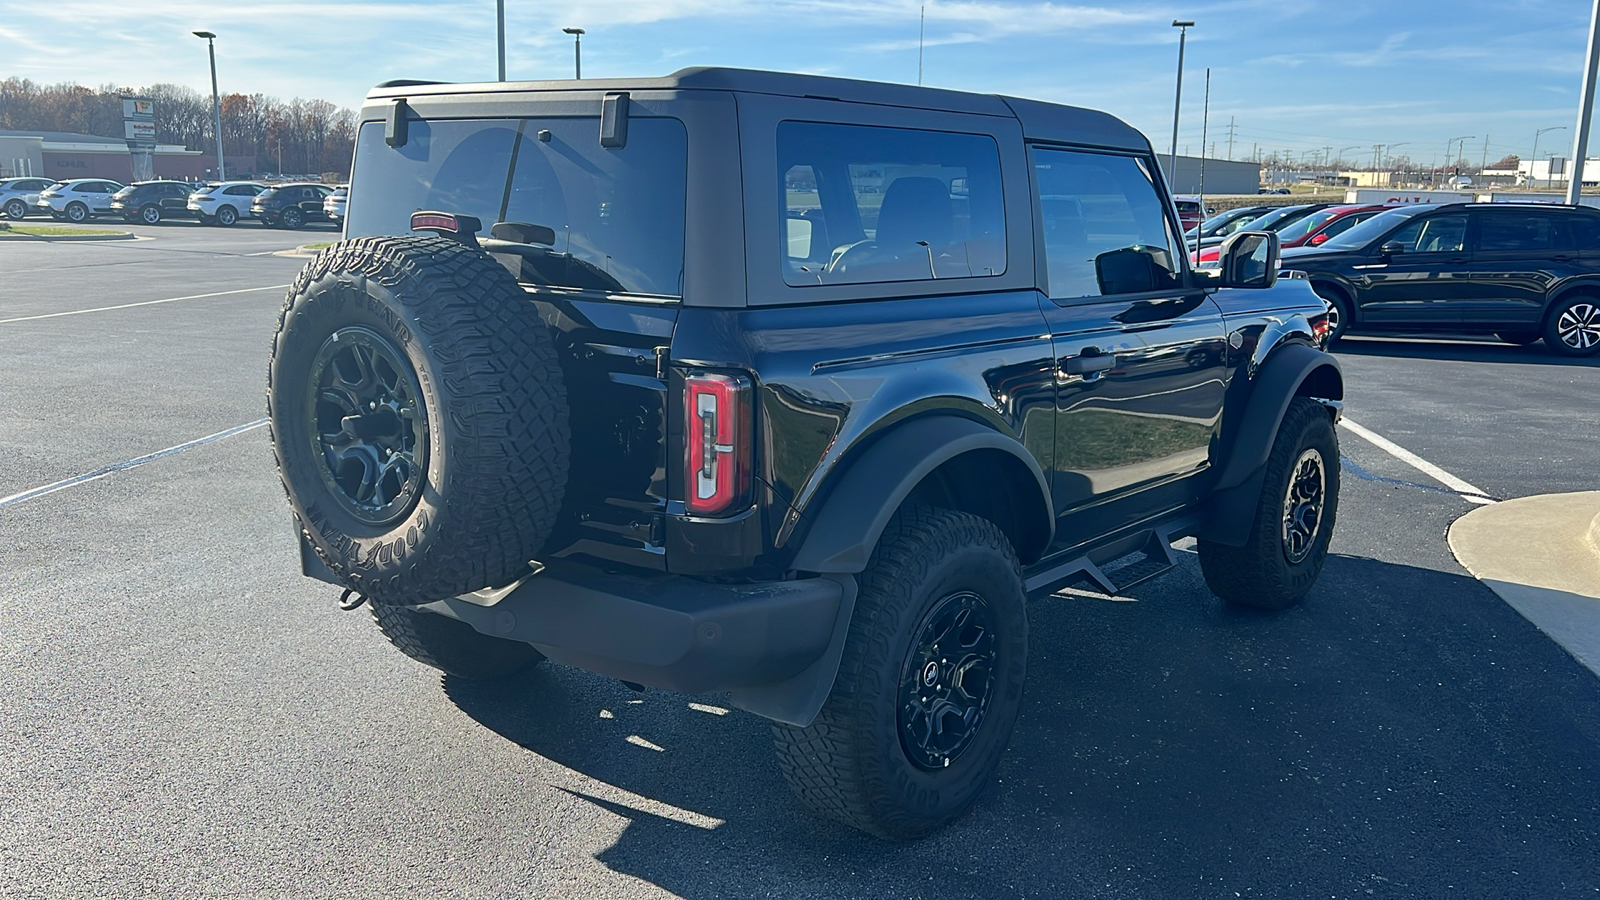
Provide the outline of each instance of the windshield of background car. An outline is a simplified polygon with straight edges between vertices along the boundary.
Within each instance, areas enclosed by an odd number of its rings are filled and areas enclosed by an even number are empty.
[[[1248,221],[1235,230],[1240,231],[1253,231],[1268,230],[1270,226],[1300,211],[1300,207],[1283,207],[1271,211]]]
[[[1339,217],[1340,213],[1333,210],[1323,210],[1311,214],[1287,225],[1278,231],[1281,241],[1285,242],[1306,236],[1334,219]]]
[[[404,147],[387,146],[383,122],[364,123],[359,133],[351,183],[367,185],[348,197],[346,236],[410,234],[410,214],[425,210],[474,216],[482,222],[481,238],[487,238],[494,222],[514,222],[546,227],[555,232],[554,246],[522,252],[519,281],[560,287],[680,297],[684,250],[687,138],[683,123],[671,118],[632,117],[625,147],[602,148],[597,117],[572,118],[472,120],[412,120]]]
[[[1406,220],[1426,210],[1426,206],[1388,210],[1380,213],[1320,245],[1320,250],[1349,251],[1362,249],[1374,240]]]

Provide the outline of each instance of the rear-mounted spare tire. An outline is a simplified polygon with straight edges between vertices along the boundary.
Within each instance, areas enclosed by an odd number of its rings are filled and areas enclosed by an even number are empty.
[[[297,277],[288,294],[273,345],[268,380],[269,421],[279,472],[302,535],[339,580],[376,603],[401,605],[432,601],[508,582],[521,574],[549,536],[566,488],[570,448],[568,410],[562,375],[550,331],[508,271],[484,253],[445,237],[415,235],[352,239],[324,249]]]

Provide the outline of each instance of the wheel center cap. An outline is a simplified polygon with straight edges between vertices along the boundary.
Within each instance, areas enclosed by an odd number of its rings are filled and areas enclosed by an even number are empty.
[[[922,679],[925,686],[930,687],[934,686],[938,682],[939,667],[936,662],[930,661],[925,666],[922,673]]]

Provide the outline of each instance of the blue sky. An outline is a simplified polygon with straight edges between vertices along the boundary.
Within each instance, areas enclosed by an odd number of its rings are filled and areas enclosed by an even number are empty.
[[[1392,151],[1425,165],[1444,154],[1446,139],[1467,135],[1465,156],[1476,162],[1487,143],[1490,162],[1509,152],[1529,156],[1536,128],[1567,126],[1540,139],[1540,154],[1570,151],[1590,14],[1587,3],[1549,0],[1387,0],[1216,0],[1180,3],[953,0],[926,3],[924,84],[985,92],[1000,92],[1103,109],[1132,122],[1161,149],[1170,142],[1177,36],[1173,18],[1190,19],[1179,148],[1200,152],[1204,69],[1212,68],[1209,143],[1225,157],[1230,116],[1235,124],[1234,156],[1244,158],[1256,147],[1316,154],[1329,146],[1349,159],[1372,159],[1372,144],[1400,144]],[[203,42],[188,33],[199,28],[217,32],[221,89],[323,99],[356,107],[370,85],[396,76],[461,81],[494,78],[494,0],[138,0],[119,18],[103,0],[17,1],[0,18],[0,76],[95,85],[173,82],[209,89]],[[510,78],[571,77],[572,47],[561,26],[584,27],[584,74],[594,77],[664,74],[689,65],[723,65],[811,72],[868,79],[916,82],[919,1],[908,0],[660,0],[656,2],[506,0]]]

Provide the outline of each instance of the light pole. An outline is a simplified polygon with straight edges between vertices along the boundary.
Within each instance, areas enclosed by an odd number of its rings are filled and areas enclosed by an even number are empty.
[[[1456,160],[1451,157],[1449,147],[1457,141],[1464,141],[1468,139],[1475,139],[1476,136],[1459,136],[1451,138],[1447,141],[1446,157],[1444,164],[1445,169],[1452,168]]]
[[[575,79],[581,80],[581,37],[585,32],[584,28],[567,27],[562,29],[564,33],[572,35],[574,39],[575,67]]]
[[[221,139],[220,104],[217,82],[214,46],[215,33],[208,31],[193,31],[194,36],[207,40],[210,63],[213,99],[214,127],[214,136],[216,148],[217,168],[217,177],[219,181],[225,180],[223,157],[223,149]]]
[[[1573,147],[1572,170],[1567,184],[1566,203],[1576,206],[1581,198],[1583,171],[1586,160],[1597,87],[1597,78],[1600,74],[1600,0],[1595,0],[1591,21],[1591,32],[1589,38]]]
[[[1530,163],[1528,177],[1530,183],[1534,180],[1533,171],[1533,166],[1537,160],[1538,145],[1541,136],[1545,133],[1556,130],[1566,130],[1567,126],[1554,126],[1537,130]],[[1547,183],[1549,173],[1547,169]]]
[[[505,29],[505,13],[504,0],[496,0],[497,28],[498,72],[498,81],[502,82],[506,81]]]
[[[1174,114],[1174,122],[1171,147],[1169,158],[1169,169],[1168,176],[1169,188],[1175,181],[1176,158],[1183,72],[1183,63],[1187,28],[1196,25],[1193,21],[1176,20],[1172,21],[1172,27],[1180,28],[1180,45],[1178,59]]]

